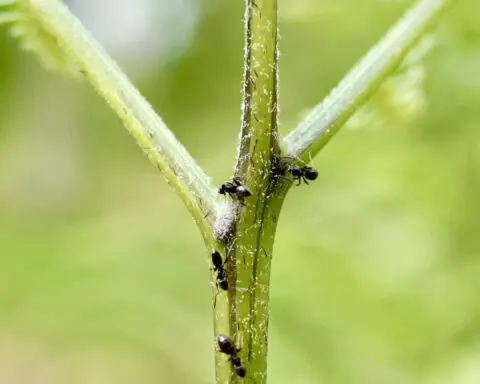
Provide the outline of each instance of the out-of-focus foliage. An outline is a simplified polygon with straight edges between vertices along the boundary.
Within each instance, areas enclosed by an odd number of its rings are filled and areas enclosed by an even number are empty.
[[[422,61],[422,109],[404,119],[385,119],[384,125],[364,125],[342,131],[314,161],[321,175],[313,185],[294,188],[287,199],[278,230],[273,264],[271,298],[270,379],[271,383],[371,383],[472,384],[480,382],[480,279],[480,130],[480,26],[478,19],[480,4],[477,0],[464,0],[444,17],[434,35],[435,45]],[[202,240],[182,204],[134,144],[106,105],[86,84],[79,84],[44,72],[33,58],[17,51],[16,42],[1,33],[0,42],[0,383],[18,384],[46,382],[50,384],[213,383],[213,343],[208,263]],[[205,1],[191,43],[182,56],[164,66],[137,73],[129,67],[139,87],[186,146],[219,184],[231,174],[239,123],[243,43],[242,2]],[[295,125],[304,110],[314,106],[400,15],[410,2],[358,1],[284,0],[280,2],[281,30],[281,130],[285,133]]]
[[[39,57],[46,68],[74,76],[78,76],[78,70],[72,61],[70,57],[66,56],[61,50],[56,39],[48,32],[44,28],[23,0],[8,0],[4,1],[0,1],[0,26],[7,28],[11,36],[18,39],[18,45],[26,51],[35,52]]]

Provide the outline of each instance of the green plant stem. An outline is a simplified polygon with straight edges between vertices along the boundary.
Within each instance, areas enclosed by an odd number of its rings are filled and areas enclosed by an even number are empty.
[[[235,176],[239,178],[250,188],[253,195],[245,199],[245,206],[233,203],[222,221],[221,217],[217,224],[227,229],[224,239],[229,260],[228,269],[230,288],[228,296],[228,313],[221,314],[225,307],[216,309],[215,319],[228,317],[230,324],[228,328],[229,335],[242,350],[239,355],[247,371],[247,376],[258,384],[266,383],[270,262],[276,223],[276,211],[281,204],[272,204],[276,199],[270,194],[271,180],[271,168],[279,155],[279,148],[277,140],[277,66],[278,53],[277,44],[278,39],[277,26],[277,0],[246,0],[245,23],[245,66],[244,73],[241,133],[235,170]],[[232,369],[220,372],[221,367],[229,364],[226,356],[216,353],[217,383],[228,383],[238,379]]]
[[[315,107],[309,115],[291,132],[285,137],[284,142],[288,156],[298,157],[305,161],[315,156],[338,131],[349,118],[378,88],[384,79],[396,69],[410,49],[415,45],[426,29],[430,27],[442,11],[450,4],[453,0],[419,0],[385,36],[377,45],[373,47],[357,65],[352,69],[323,101]]]
[[[273,245],[280,209],[292,182],[273,178],[275,171],[285,166],[277,137],[278,63],[277,0],[246,0],[245,25],[245,69],[244,74],[241,133],[234,174],[251,189],[253,195],[245,199],[245,206],[228,197],[219,199],[217,192],[210,180],[114,62],[61,2],[54,0],[21,0],[23,5],[59,46],[67,57],[71,58],[82,73],[117,114],[136,141],[180,196],[197,223],[210,253],[212,248],[219,250],[226,259],[229,291],[220,291],[215,286],[214,328],[216,337],[220,332],[226,334],[242,349],[239,355],[247,370],[247,380],[260,384],[266,383],[268,340],[270,272]],[[287,155],[305,160],[315,156],[363,102],[372,95],[386,76],[391,73],[438,15],[452,0],[420,0],[385,37],[340,83],[284,141]],[[216,383],[226,384],[239,381],[227,356],[216,351]],[[217,274],[212,271],[212,280],[216,280]]]
[[[79,69],[120,118],[127,129],[152,162],[162,173],[168,182],[176,191],[198,224],[204,238],[208,238],[211,233],[211,226],[216,210],[217,193],[207,176],[167,127],[148,102],[131,83],[121,70],[63,3],[56,0],[23,0],[24,4],[49,34],[54,37],[61,49],[78,65]]]

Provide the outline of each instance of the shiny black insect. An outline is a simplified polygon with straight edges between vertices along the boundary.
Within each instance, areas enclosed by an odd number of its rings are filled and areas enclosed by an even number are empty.
[[[311,167],[307,166],[301,166],[301,167],[294,165],[289,165],[287,169],[294,178],[294,179],[298,180],[298,184],[296,185],[300,185],[302,180],[308,185],[309,184],[307,180],[313,181],[314,180],[318,177],[318,171],[315,169]]]
[[[217,338],[217,341],[220,351],[221,352],[228,355],[232,356],[237,354],[240,350],[235,348],[234,344],[230,338],[225,335],[221,334],[219,334]]]
[[[216,285],[222,289],[222,290],[227,291],[229,287],[227,279],[226,272],[224,268],[225,262],[224,263],[220,254],[217,250],[213,250],[212,253],[212,263],[214,268],[213,269],[217,274],[217,278]]]
[[[226,336],[222,334],[218,334],[217,341],[220,351],[225,354],[230,356],[230,361],[231,361],[237,375],[243,378],[246,376],[246,368],[242,365],[240,357],[237,355],[240,350],[235,347],[233,342]]]
[[[221,185],[218,190],[219,193],[224,195],[228,194],[237,196],[238,200],[242,202],[244,201],[244,198],[251,196],[252,193],[248,187],[241,183],[241,181],[237,178],[233,178],[231,182],[229,181]]]
[[[246,368],[242,365],[240,357],[233,355],[230,359],[237,375],[240,377],[244,378],[246,375]]]

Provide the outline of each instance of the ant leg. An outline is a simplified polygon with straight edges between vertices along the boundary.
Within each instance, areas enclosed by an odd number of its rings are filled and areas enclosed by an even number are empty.
[[[292,179],[284,176],[282,175],[276,175],[273,177],[277,180],[282,179],[289,181],[292,181]]]
[[[228,264],[229,260],[230,260],[230,256],[232,252],[232,250],[228,250],[227,248],[226,256],[222,266],[223,267]]]
[[[298,179],[298,183],[297,186],[300,186],[301,184],[301,178],[299,175]]]
[[[295,162],[300,163],[304,165],[306,164],[305,162],[298,157],[289,156],[285,156],[283,158],[285,159],[289,159],[294,161]]]
[[[303,175],[302,178],[305,183],[305,184],[309,185],[308,181],[307,180]]]
[[[218,287],[218,282],[217,284],[217,292],[215,294],[213,304],[213,309],[217,308],[216,307],[216,303],[218,294],[219,294]]]

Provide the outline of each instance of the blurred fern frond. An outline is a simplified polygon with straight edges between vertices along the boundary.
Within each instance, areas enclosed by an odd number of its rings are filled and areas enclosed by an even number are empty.
[[[28,0],[0,0],[0,26],[4,26],[9,30],[10,34],[18,40],[19,44],[22,49],[36,53],[47,69],[59,72],[73,76],[78,76],[80,72],[75,64],[64,52],[55,37],[49,33],[35,13],[31,8]],[[59,0],[50,0],[54,2]]]

